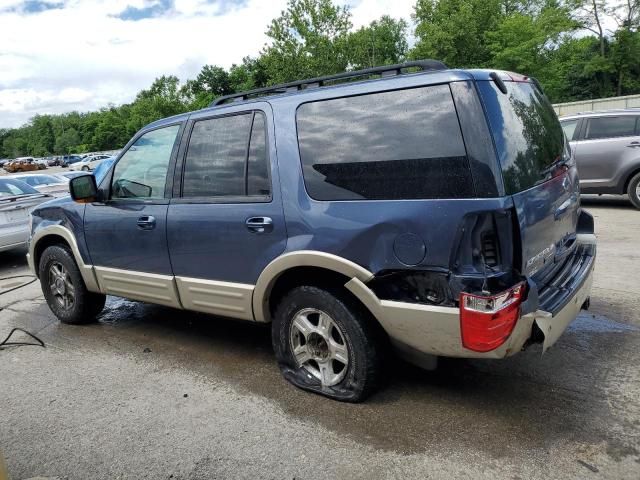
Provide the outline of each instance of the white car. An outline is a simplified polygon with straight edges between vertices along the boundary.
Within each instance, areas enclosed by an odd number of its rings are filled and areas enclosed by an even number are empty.
[[[30,234],[29,218],[30,212],[37,205],[53,198],[51,195],[40,192],[23,182],[14,178],[0,177],[0,251],[4,251],[24,246],[27,244]]]
[[[55,197],[60,197],[69,195],[69,180],[58,175],[42,174],[35,173],[31,174],[27,174],[8,176],[4,178],[16,179],[25,183],[42,193],[52,194]]]
[[[95,169],[103,160],[109,158],[111,155],[101,154],[95,154],[93,155],[89,155],[85,157],[80,161],[72,164],[69,168],[74,171],[91,171]]]

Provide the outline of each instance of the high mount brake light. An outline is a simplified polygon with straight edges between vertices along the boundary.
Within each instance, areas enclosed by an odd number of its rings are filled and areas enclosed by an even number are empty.
[[[467,349],[479,352],[486,352],[496,349],[505,342],[513,330],[520,314],[520,307],[525,291],[525,283],[519,283],[513,287],[496,295],[487,296],[475,295],[463,292],[460,296],[460,319],[462,344]]]

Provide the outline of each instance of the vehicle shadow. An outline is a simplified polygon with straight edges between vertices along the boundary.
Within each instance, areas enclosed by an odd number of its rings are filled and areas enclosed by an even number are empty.
[[[479,360],[443,359],[435,371],[425,371],[394,358],[388,360],[389,375],[386,385],[364,403],[355,405],[336,402],[297,389],[285,382],[280,375],[272,352],[270,329],[265,326],[110,298],[99,323],[83,329],[64,326],[66,336],[72,328],[74,334],[93,337],[108,347],[150,355],[170,368],[188,369],[202,378],[218,381],[222,378],[242,391],[276,402],[285,414],[304,422],[313,422],[334,433],[380,449],[414,453],[474,447],[498,459],[524,448],[550,449],[555,441],[579,438],[581,442],[622,442],[620,438],[609,437],[610,425],[617,421],[607,394],[606,376],[621,356],[635,352],[639,337],[638,333],[568,331],[554,348],[541,357],[539,347],[504,360]],[[611,354],[614,344],[617,354]]]
[[[56,325],[49,334],[57,341],[70,341],[91,351],[97,349],[152,359],[163,368],[185,370],[213,383],[223,380],[245,395],[255,395],[276,403],[284,414],[298,421],[309,422],[333,434],[347,437],[374,448],[410,454],[428,451],[446,454],[471,448],[495,458],[514,455],[523,449],[533,449],[545,455],[560,442],[571,440],[593,444],[604,443],[617,450],[628,448],[624,436],[611,434],[621,422],[617,412],[624,412],[624,395],[612,398],[609,376],[623,365],[640,363],[640,331],[601,327],[615,323],[605,319],[597,323],[598,328],[589,328],[594,322],[588,314],[583,314],[552,349],[541,357],[539,346],[505,360],[486,360],[442,359],[435,371],[425,371],[394,358],[387,359],[388,375],[386,384],[364,403],[355,405],[336,402],[296,389],[281,377],[273,354],[269,326],[243,322],[110,297],[98,323],[77,327],[57,323],[44,303],[21,313]],[[0,263],[24,273],[24,252],[6,252],[0,255]]]

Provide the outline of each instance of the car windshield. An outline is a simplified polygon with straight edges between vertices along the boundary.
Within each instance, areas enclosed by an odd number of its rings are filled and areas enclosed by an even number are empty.
[[[30,175],[19,178],[24,182],[33,187],[46,185],[59,184],[64,183],[64,180],[58,177],[50,175]]]
[[[4,178],[0,178],[0,198],[9,196],[24,195],[39,194],[39,192],[29,185],[19,180],[13,179]]]
[[[94,170],[94,174],[97,184],[101,184],[100,183],[115,160],[115,157],[108,157],[101,162]]]

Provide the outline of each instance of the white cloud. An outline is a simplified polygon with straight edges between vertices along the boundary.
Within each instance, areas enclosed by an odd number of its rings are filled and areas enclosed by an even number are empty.
[[[158,75],[175,74],[183,80],[194,77],[203,65],[209,63],[228,67],[249,55],[256,56],[267,40],[264,33],[271,19],[277,17],[286,5],[286,0],[176,0],[172,3],[166,0],[0,0],[0,123],[0,127],[19,126],[37,113],[57,113],[74,110],[87,111],[132,100],[139,90],[148,86]],[[346,1],[342,4],[352,4],[353,22],[357,28],[385,14],[409,19],[415,0],[372,0]],[[136,21],[125,21],[118,17],[124,10],[134,15],[152,11],[154,16]]]

